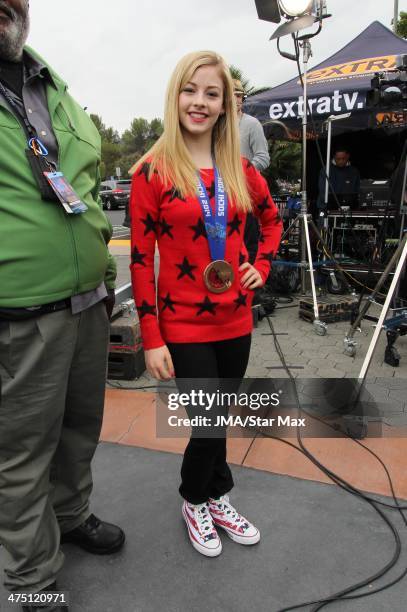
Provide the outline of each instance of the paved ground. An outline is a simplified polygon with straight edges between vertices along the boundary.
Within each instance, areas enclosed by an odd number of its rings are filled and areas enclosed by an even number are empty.
[[[113,557],[93,557],[70,546],[65,546],[66,562],[58,583],[70,592],[72,612],[249,612],[277,612],[293,604],[320,598],[367,577],[389,562],[394,552],[394,539],[389,529],[366,503],[334,487],[234,466],[235,488],[232,500],[261,528],[262,540],[258,546],[244,548],[222,536],[224,551],[218,559],[204,558],[190,546],[180,512],[180,500],[177,491],[180,456],[111,444],[100,444],[95,461],[95,491],[92,505],[96,512],[121,524],[127,532],[127,548]],[[356,612],[405,612],[406,586],[405,581],[383,592],[365,599],[330,605],[329,610]],[[370,591],[400,574],[407,563],[407,556],[404,552],[396,567],[385,579],[373,583],[363,590]],[[0,587],[0,605],[2,612],[17,610],[5,604],[5,593]],[[401,530],[402,524],[397,513],[388,510],[387,515]],[[407,544],[405,527],[401,540]]]
[[[357,349],[355,358],[344,354],[344,338],[349,329],[349,322],[341,322],[329,324],[326,336],[316,335],[311,324],[298,317],[298,302],[300,296],[296,296],[293,304],[288,307],[284,305],[278,306],[272,317],[273,325],[288,365],[296,378],[357,378],[363,363],[374,330],[373,323],[366,321],[362,322],[362,332],[356,334]],[[368,372],[369,383],[368,388],[380,404],[379,409],[385,415],[387,424],[407,425],[407,336],[399,338],[396,345],[401,357],[400,366],[395,368],[384,363],[384,352],[387,342],[382,332]],[[253,333],[252,349],[246,376],[260,378],[288,378],[276,351],[268,322],[263,319]],[[118,285],[129,282],[129,246],[122,245],[110,247],[116,258],[118,267]],[[125,386],[139,387],[154,384],[153,380],[145,373],[141,378],[130,383],[126,381]],[[368,313],[377,316],[381,310],[373,304]],[[117,381],[114,385],[121,386]]]

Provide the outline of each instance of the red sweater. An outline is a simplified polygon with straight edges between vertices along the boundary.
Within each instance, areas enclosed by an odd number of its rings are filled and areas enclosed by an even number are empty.
[[[211,293],[204,284],[203,273],[211,258],[201,208],[197,197],[180,198],[176,190],[170,185],[165,185],[156,173],[148,180],[149,163],[144,163],[133,176],[130,202],[131,222],[131,272],[134,296],[140,320],[144,349],[158,348],[168,342],[184,343],[189,342],[206,342],[229,339],[248,334],[252,329],[251,304],[254,291],[242,289],[239,278],[244,274],[238,271],[239,266],[249,258],[243,239],[246,215],[229,202],[225,259],[233,267],[235,278],[231,288],[222,294]],[[254,214],[259,218],[261,226],[261,239],[255,265],[265,282],[268,275],[271,262],[279,247],[282,225],[277,209],[270,195],[266,181],[245,158],[243,164],[252,201]],[[214,208],[214,175],[212,169],[201,170],[201,176],[209,194],[212,208]],[[160,256],[160,270],[157,287],[154,278],[154,258],[156,241]]]

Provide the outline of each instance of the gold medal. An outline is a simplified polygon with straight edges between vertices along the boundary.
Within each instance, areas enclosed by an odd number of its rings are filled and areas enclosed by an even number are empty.
[[[204,272],[204,282],[209,291],[216,293],[222,293],[228,290],[232,285],[234,278],[234,273],[231,265],[227,262],[223,260],[215,260],[207,266]]]

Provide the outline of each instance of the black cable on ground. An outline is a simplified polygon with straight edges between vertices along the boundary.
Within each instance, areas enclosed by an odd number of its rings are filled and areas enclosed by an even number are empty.
[[[260,431],[256,435],[260,434],[277,439],[291,446],[303,454],[335,483],[344,490],[362,499],[371,505],[390,529],[394,537],[396,545],[393,557],[381,570],[370,577],[323,599],[306,602],[281,609],[277,612],[287,612],[311,605],[315,606],[311,612],[316,612],[332,602],[355,599],[372,595],[387,589],[402,580],[407,574],[407,568],[396,578],[389,583],[378,588],[367,592],[352,595],[348,594],[374,582],[383,576],[394,567],[400,556],[402,548],[400,536],[398,530],[386,515],[379,509],[378,504],[388,505],[368,496],[322,464],[308,450],[303,443],[299,429],[297,426],[297,439],[299,447],[283,439],[267,435]],[[277,353],[293,385],[294,393],[299,415],[304,412],[301,406],[295,380],[287,364],[270,318],[267,317]],[[400,505],[395,495],[394,488],[389,472],[383,461],[372,451],[359,442],[358,443],[376,457],[384,468],[389,481],[391,490],[395,505],[390,507],[398,510],[406,526],[407,522]]]

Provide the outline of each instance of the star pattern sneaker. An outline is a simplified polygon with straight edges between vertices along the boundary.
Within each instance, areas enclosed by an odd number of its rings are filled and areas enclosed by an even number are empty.
[[[228,495],[224,495],[218,499],[209,498],[209,510],[215,525],[224,529],[229,537],[236,542],[245,545],[249,545],[256,544],[260,539],[260,531],[245,518],[237,512],[235,508],[230,504]]]
[[[193,546],[197,551],[206,556],[213,557],[218,556],[222,550],[222,544],[215,528],[213,522],[207,503],[196,505],[184,501],[182,508],[182,513],[188,529],[188,535]]]

